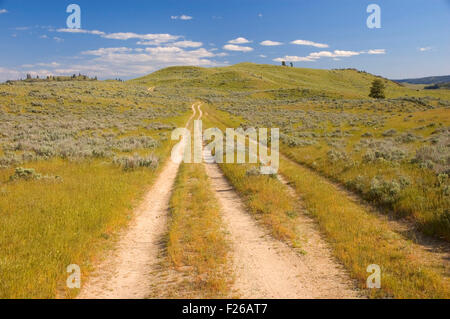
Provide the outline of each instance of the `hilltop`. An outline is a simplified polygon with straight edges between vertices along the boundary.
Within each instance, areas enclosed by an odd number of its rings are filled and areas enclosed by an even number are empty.
[[[210,90],[223,93],[230,92],[252,92],[260,97],[275,98],[280,94],[298,97],[305,97],[320,96],[332,98],[367,98],[372,81],[380,77],[366,72],[350,69],[329,70],[305,68],[298,68],[261,64],[242,63],[231,66],[209,68],[186,66],[179,66],[162,69],[146,76],[131,80],[132,83],[145,85],[149,87],[158,87],[173,88],[205,93]],[[426,96],[443,97],[448,97],[450,94],[446,93],[427,90],[420,90],[408,88],[388,79],[382,78],[385,83],[387,97],[412,96],[422,97]]]

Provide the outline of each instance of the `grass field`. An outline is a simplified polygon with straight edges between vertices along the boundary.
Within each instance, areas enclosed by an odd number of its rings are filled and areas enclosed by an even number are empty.
[[[311,168],[301,166],[286,158],[281,158],[280,172],[291,184],[301,199],[306,210],[317,222],[320,228],[333,248],[333,253],[359,283],[359,287],[371,298],[449,298],[450,286],[447,267],[434,257],[415,245],[413,241],[398,231],[371,208],[361,204]],[[272,229],[275,238],[292,240],[303,236],[296,230],[296,210],[295,201],[287,192],[284,186],[276,179],[266,176],[246,176],[246,170],[250,165],[221,164],[225,174],[236,189],[247,201],[249,211],[254,212],[256,218]],[[381,289],[374,290],[366,289],[367,265],[376,264],[381,266],[383,282]],[[237,119],[232,116],[227,116],[220,111],[216,111],[210,106],[207,110],[211,125],[219,127],[233,124]],[[297,245],[301,250],[301,242]],[[286,209],[287,204],[293,205]]]
[[[450,238],[450,134],[450,91],[404,87],[385,79],[386,99],[376,100],[367,97],[374,75],[354,70],[319,70],[244,63],[221,68],[171,67],[128,82],[105,81],[23,82],[0,84],[0,244],[0,298],[32,298],[73,297],[77,292],[65,290],[66,266],[79,263],[87,276],[99,251],[112,242],[117,231],[127,225],[132,210],[149,186],[170,153],[170,132],[177,127],[184,127],[193,101],[202,100],[206,126],[280,128],[282,161],[280,172],[291,184],[299,198],[294,198],[277,178],[255,174],[255,165],[221,165],[223,172],[242,198],[249,212],[277,238],[299,248],[296,218],[300,200],[315,221],[333,249],[333,253],[363,288],[368,264],[379,264],[384,275],[382,289],[367,293],[372,297],[417,298],[450,298],[447,266],[419,247],[417,241],[397,231],[388,220],[393,219],[417,232],[447,245]],[[167,245],[168,263],[174,270],[196,274],[197,280],[185,282],[181,285],[194,296],[225,296],[229,288],[223,272],[227,258],[226,240],[222,235],[220,218],[208,188],[208,181],[200,165],[182,165],[171,201],[171,214]],[[201,229],[209,229],[210,237],[198,236]]]
[[[0,157],[0,241],[0,298],[52,298],[56,296],[69,296],[74,294],[65,289],[66,267],[71,264],[79,264],[83,270],[83,276],[88,274],[91,262],[99,250],[112,240],[113,234],[127,223],[131,210],[151,183],[170,150],[171,144],[169,132],[186,121],[190,105],[181,99],[164,95],[153,96],[144,88],[113,82],[17,83],[13,85],[0,85],[0,143],[3,151]],[[15,170],[21,166],[27,170]]]

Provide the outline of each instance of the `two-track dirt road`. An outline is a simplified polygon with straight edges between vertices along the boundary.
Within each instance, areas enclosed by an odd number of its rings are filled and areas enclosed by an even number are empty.
[[[305,243],[303,249],[304,255],[270,236],[267,231],[257,224],[255,220],[246,212],[242,201],[224,176],[211,154],[204,150],[204,161],[211,184],[222,209],[222,217],[229,232],[233,250],[233,262],[236,279],[234,285],[235,293],[243,298],[358,298],[358,293],[349,277],[340,265],[332,258],[330,250],[311,219],[305,215],[301,216],[302,224],[300,228],[302,234],[307,235],[308,239]]]
[[[120,233],[116,248],[107,255],[99,265],[79,294],[78,298],[92,299],[96,298],[107,299],[113,298],[138,299],[147,297],[150,284],[150,274],[154,265],[158,260],[159,243],[166,230],[166,223],[171,192],[177,173],[180,164],[169,160],[158,176],[153,185],[135,212],[133,220],[127,229]],[[187,128],[196,114],[195,102],[192,106],[193,113],[186,125]],[[178,150],[182,152],[182,146]]]
[[[358,297],[358,293],[344,270],[331,256],[330,250],[311,220],[303,215],[301,231],[309,237],[303,250],[307,253],[302,255],[278,240],[273,239],[246,211],[240,198],[227,181],[216,163],[212,163],[210,154],[204,153],[206,171],[215,194],[221,206],[221,215],[228,232],[232,250],[232,261],[235,280],[232,295],[247,298],[353,298]],[[166,231],[169,200],[179,165],[169,160],[152,187],[135,213],[132,223],[119,237],[116,248],[105,257],[80,293],[78,298],[144,298],[151,295],[152,273],[159,261],[158,253],[161,248],[159,242]],[[201,103],[192,104],[193,114],[189,120],[187,127],[198,112],[200,120],[202,116]]]

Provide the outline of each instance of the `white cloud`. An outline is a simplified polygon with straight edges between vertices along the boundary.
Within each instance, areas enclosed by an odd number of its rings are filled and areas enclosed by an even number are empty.
[[[241,46],[232,44],[228,44],[223,47],[226,50],[233,51],[248,52],[253,51],[253,48],[245,46]]]
[[[338,50],[334,50],[333,57],[347,57],[356,56],[361,54],[361,52],[352,51]]]
[[[186,41],[180,41],[172,43],[173,46],[185,48],[191,47],[193,48],[200,47],[204,44],[202,42]]]
[[[53,41],[54,40],[59,43],[65,41],[61,38],[57,37],[53,37]]]
[[[317,43],[312,41],[304,40],[295,40],[290,43],[292,44],[298,45],[311,46],[321,48],[327,48],[328,46],[327,44]]]
[[[387,50],[383,49],[373,49],[366,51],[357,51],[341,50],[327,51],[313,52],[308,55],[304,57],[296,56],[286,56],[274,59],[273,61],[279,62],[283,61],[296,62],[313,62],[321,58],[331,58],[334,60],[338,61],[342,58],[348,57],[357,56],[361,54],[368,54],[372,55],[377,54],[385,54]]]
[[[99,35],[105,35],[105,32],[100,31],[96,30],[75,29],[73,29],[61,28],[56,30],[57,32],[70,33],[88,34]]]
[[[46,35],[42,35],[38,38],[44,39],[48,39],[48,36]]]
[[[384,49],[370,49],[372,50],[368,50],[367,52],[361,52],[363,53],[372,54],[370,55],[377,54],[386,54],[386,50]]]
[[[261,58],[267,58],[267,56],[262,54],[258,56]]]
[[[260,42],[260,45],[265,46],[278,46],[283,44],[283,43],[275,41],[267,40]]]
[[[295,56],[285,56],[279,58],[273,59],[273,61],[278,62],[286,61],[291,62],[311,62],[316,61],[312,58]]]
[[[165,46],[163,47],[131,48],[125,47],[100,48],[82,52],[81,56],[74,57],[73,61],[67,61],[64,65],[56,62],[48,63],[39,63],[32,65],[23,65],[16,70],[12,69],[4,69],[0,67],[0,80],[15,79],[23,77],[28,73],[33,76],[62,75],[69,75],[80,72],[90,76],[97,76],[101,78],[128,78],[140,76],[147,74],[164,67],[180,65],[211,66],[219,66],[225,64],[217,62],[213,59],[221,55],[213,52],[204,48],[199,48],[192,50],[185,49],[173,46]]]
[[[429,51],[433,48],[431,47],[422,47],[418,49],[420,50],[418,51],[422,52]]]
[[[180,16],[171,16],[171,19],[176,20],[178,19],[183,20],[192,20],[193,18],[192,16],[184,15],[184,14]]]
[[[0,14],[4,14],[9,12],[5,9],[0,9]]]
[[[23,73],[18,71],[14,69],[12,69],[0,67],[0,81],[12,80],[20,78],[22,76],[24,76]]]
[[[89,55],[104,56],[109,54],[118,53],[130,52],[134,50],[133,49],[125,47],[117,47],[115,48],[100,48],[96,50],[90,50],[81,52],[81,54],[85,55]]]
[[[87,34],[98,35],[104,38],[109,39],[122,40],[137,39],[142,40],[137,44],[146,45],[157,45],[177,40],[182,37],[180,36],[168,34],[139,34],[131,32],[106,33],[102,31],[95,30],[73,29],[58,29],[55,31],[60,32],[70,33]]]
[[[238,37],[238,38],[228,41],[228,43],[233,44],[244,44],[252,42],[247,39],[243,37]]]

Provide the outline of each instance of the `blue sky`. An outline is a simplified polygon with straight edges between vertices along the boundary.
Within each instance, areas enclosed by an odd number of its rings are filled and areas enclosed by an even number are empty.
[[[450,74],[450,0],[444,0],[339,0],[239,0],[135,0],[121,1],[85,0],[0,0],[0,81],[22,77],[27,73],[39,76],[80,73],[103,78],[119,78],[127,79],[144,75],[164,67],[177,65],[221,66],[244,62],[279,64],[281,60],[293,61],[295,67],[322,68],[356,68],[391,78],[400,78]],[[81,7],[81,30],[68,30],[66,8],[73,2]],[[381,7],[381,28],[369,29],[366,24],[368,15],[366,7],[373,2]]]

